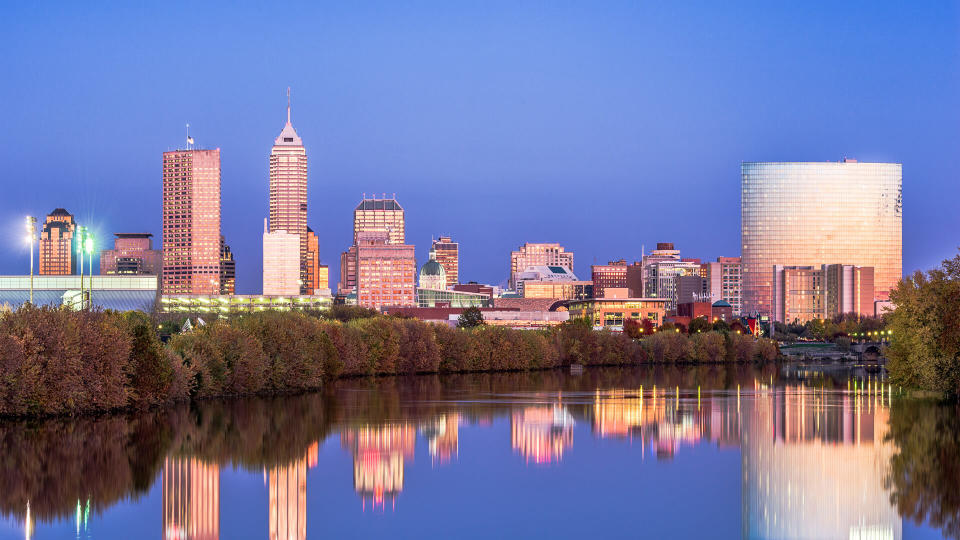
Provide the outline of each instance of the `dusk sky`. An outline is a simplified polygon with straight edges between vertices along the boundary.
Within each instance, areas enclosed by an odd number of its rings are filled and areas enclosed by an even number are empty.
[[[5,5],[0,20],[0,154],[3,191],[0,210],[0,274],[27,274],[28,260],[22,232],[23,215],[43,216],[61,206],[97,232],[101,248],[118,232],[152,232],[159,249],[161,226],[161,153],[184,145],[186,122],[200,147],[222,149],[222,229],[236,256],[238,293],[260,293],[262,219],[268,214],[268,154],[285,120],[286,87],[293,87],[293,121],[309,155],[309,224],[319,236],[322,261],[330,265],[331,286],[339,277],[339,254],[351,243],[352,211],[364,193],[395,193],[407,212],[406,242],[416,244],[418,263],[425,262],[431,236],[450,235],[461,244],[460,280],[504,284],[509,274],[509,252],[523,242],[558,242],[575,253],[577,275],[590,279],[589,265],[621,258],[633,261],[657,242],[672,241],[686,258],[740,255],[740,161],[834,161],[844,158],[903,163],[903,270],[925,269],[956,253],[960,228],[960,4],[953,2],[746,2],[631,2],[440,2],[216,4],[212,2],[95,5],[22,2]]]

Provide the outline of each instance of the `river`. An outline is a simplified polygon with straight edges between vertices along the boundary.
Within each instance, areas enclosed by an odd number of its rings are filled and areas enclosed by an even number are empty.
[[[560,371],[339,380],[318,394],[205,402],[142,413],[74,419],[0,422],[0,538],[162,538],[167,539],[300,538],[602,538],[858,538],[881,539],[960,537],[960,425],[957,408],[905,398],[879,374],[862,371],[733,366],[586,369],[581,375]]]

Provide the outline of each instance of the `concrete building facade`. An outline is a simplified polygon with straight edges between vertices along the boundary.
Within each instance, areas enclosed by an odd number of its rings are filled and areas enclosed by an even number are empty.
[[[269,232],[265,219],[263,238],[263,295],[298,295],[300,291],[299,277],[300,279],[299,264],[300,256],[298,235],[281,230]]]

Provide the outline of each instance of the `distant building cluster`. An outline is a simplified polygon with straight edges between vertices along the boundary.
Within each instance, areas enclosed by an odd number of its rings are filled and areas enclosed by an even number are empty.
[[[320,239],[308,225],[308,164],[306,147],[292,124],[288,99],[286,120],[269,153],[269,215],[265,217],[262,244],[262,295],[236,296],[236,261],[221,229],[221,174],[220,149],[195,149],[189,136],[187,148],[162,153],[162,242],[156,250],[150,233],[116,232],[112,248],[101,250],[99,274],[119,278],[155,275],[161,311],[289,309],[345,303],[452,324],[461,311],[474,306],[489,311],[488,318],[521,328],[549,326],[577,316],[592,320],[595,326],[620,330],[629,319],[688,324],[692,319],[727,320],[742,317],[794,324],[848,313],[873,317],[888,301],[890,291],[902,274],[902,166],[894,163],[859,163],[854,160],[808,163],[742,163],[741,168],[741,255],[720,256],[711,261],[684,256],[672,242],[661,242],[647,252],[641,244],[636,261],[620,258],[591,266],[587,280],[574,274],[574,253],[558,242],[525,242],[509,253],[509,272],[502,286],[462,280],[459,243],[449,234],[432,238],[427,262],[418,266],[414,244],[407,242],[405,210],[395,195],[363,195],[354,210],[352,242],[340,256],[339,282],[331,284],[328,266],[319,260]],[[93,238],[66,209],[56,208],[43,220],[39,234],[39,275],[50,276],[92,273],[92,254],[81,264]],[[109,282],[79,279],[77,285],[89,290],[81,296],[108,300],[111,295],[96,295],[96,286]],[[0,300],[16,305],[28,300],[24,290],[0,290]],[[64,288],[63,304],[77,295]],[[112,280],[110,291],[123,290]],[[43,282],[44,288],[63,285]]]

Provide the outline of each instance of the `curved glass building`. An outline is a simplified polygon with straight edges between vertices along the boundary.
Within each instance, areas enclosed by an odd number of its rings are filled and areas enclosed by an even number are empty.
[[[876,299],[885,299],[902,274],[902,165],[894,163],[861,163],[851,160],[837,162],[742,162],[741,223],[743,277],[743,312],[771,315],[774,266],[817,266],[825,264],[843,264],[873,267]]]

